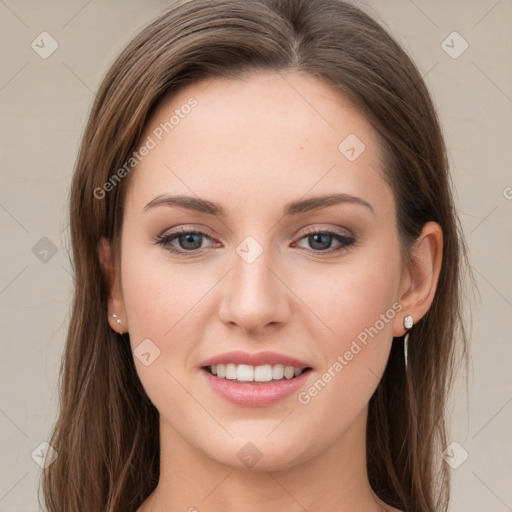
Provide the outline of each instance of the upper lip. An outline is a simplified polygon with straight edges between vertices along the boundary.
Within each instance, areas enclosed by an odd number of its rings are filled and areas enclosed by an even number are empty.
[[[250,353],[242,351],[231,351],[213,357],[203,361],[199,366],[203,367],[220,364],[227,364],[231,363],[236,364],[245,364],[254,366],[258,366],[268,364],[272,365],[277,364],[282,364],[285,366],[292,366],[298,368],[311,368],[311,366],[301,360],[282,354],[270,351],[267,351],[255,353]]]

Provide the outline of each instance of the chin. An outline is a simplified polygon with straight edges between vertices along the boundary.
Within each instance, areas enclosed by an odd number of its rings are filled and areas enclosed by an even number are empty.
[[[265,438],[268,434],[268,429],[265,435],[258,436],[246,436],[242,439],[230,439],[229,443],[223,443],[220,450],[212,450],[211,443],[205,452],[209,458],[229,468],[254,473],[274,472],[288,469],[308,460],[309,458],[305,448],[304,438],[294,440],[288,436],[281,438],[276,438],[272,440]]]

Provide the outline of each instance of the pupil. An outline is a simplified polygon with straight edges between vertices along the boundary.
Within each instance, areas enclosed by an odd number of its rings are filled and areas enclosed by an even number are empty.
[[[194,237],[196,237],[195,244],[197,245],[197,240],[201,235],[191,233],[184,235],[180,236],[180,246],[184,238],[185,242],[184,246],[182,245],[183,248],[188,249],[195,249],[200,248],[201,244],[201,243],[200,239],[198,245],[199,246],[194,246]],[[192,247],[186,245],[191,242],[192,246]]]
[[[325,249],[329,248],[330,244],[330,239],[331,235],[327,234],[314,234],[316,235],[311,235],[310,238],[313,242],[312,243],[313,248],[320,249]],[[314,245],[317,244],[317,239],[320,239],[319,243],[320,245],[325,244],[327,244],[326,247],[319,247]]]

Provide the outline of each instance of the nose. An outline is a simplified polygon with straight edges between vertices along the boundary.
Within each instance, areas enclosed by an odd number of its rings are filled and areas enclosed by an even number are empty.
[[[222,296],[219,311],[220,319],[231,328],[236,327],[245,332],[256,334],[267,334],[269,330],[281,327],[289,321],[292,309],[291,304],[293,294],[285,283],[287,277],[281,276],[280,267],[272,256],[271,251],[265,249],[254,261],[236,252],[233,259],[233,268],[223,281]]]

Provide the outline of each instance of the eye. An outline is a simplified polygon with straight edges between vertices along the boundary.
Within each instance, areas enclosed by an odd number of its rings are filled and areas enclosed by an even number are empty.
[[[192,252],[197,252],[201,249],[203,249],[202,244],[203,239],[213,240],[207,234],[201,231],[197,231],[184,228],[181,228],[172,233],[161,236],[155,237],[155,243],[163,245],[169,252],[177,254],[191,255]],[[177,242],[178,247],[172,243]]]
[[[329,253],[341,251],[356,242],[354,238],[337,232],[325,230],[319,230],[311,229],[306,232],[306,235],[299,240],[306,240],[314,253]],[[332,247],[333,240],[338,241],[339,245]]]
[[[167,250],[172,253],[187,256],[193,256],[199,253],[204,249],[203,242],[206,239],[212,241],[214,239],[207,234],[199,230],[193,230],[182,227],[173,232],[163,235],[154,238],[155,243],[161,245]],[[347,248],[355,242],[354,238],[337,232],[326,230],[310,229],[298,240],[301,241],[305,239],[310,246],[310,249],[304,248],[310,252],[321,254],[338,252]],[[338,245],[332,247],[333,240],[338,242]]]

